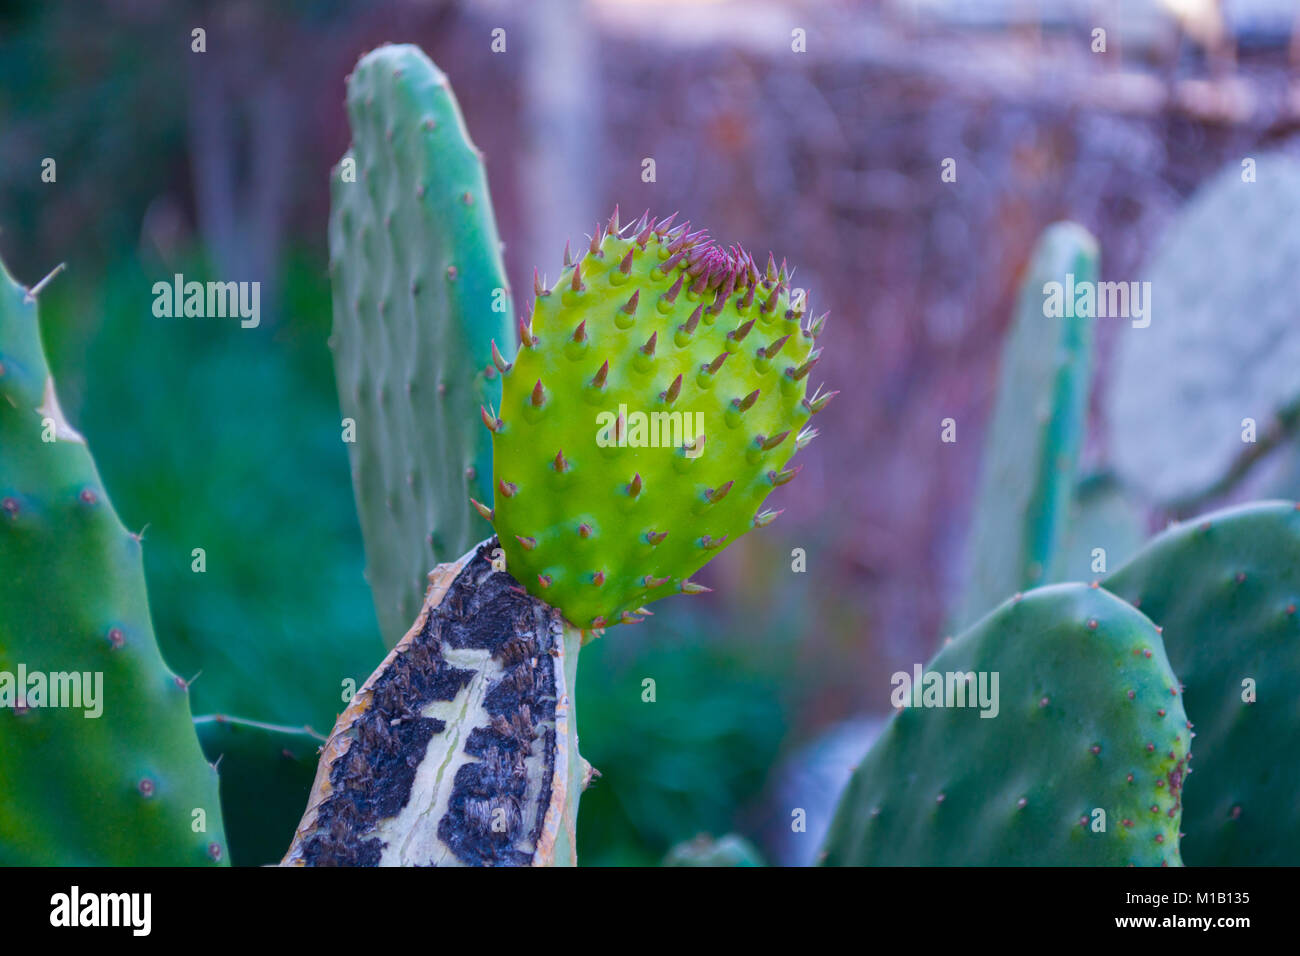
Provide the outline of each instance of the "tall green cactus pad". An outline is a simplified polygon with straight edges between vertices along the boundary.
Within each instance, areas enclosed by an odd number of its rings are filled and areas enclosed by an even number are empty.
[[[950,706],[906,706],[897,713],[850,780],[826,839],[824,863],[841,865],[1178,865],[1181,784],[1188,768],[1190,734],[1179,688],[1156,627],[1142,613],[1103,589],[1072,583],[1045,587],[1010,600],[941,650],[924,672],[944,675],[944,695],[929,697],[929,677],[923,677],[921,702],[938,701]],[[956,707],[964,681],[946,674],[976,674],[972,687],[982,702],[996,700],[996,717],[991,707]]]
[[[1063,221],[1048,228],[1040,239],[1020,291],[1015,315],[1002,358],[999,386],[988,436],[965,565],[970,575],[957,616],[957,627],[967,627],[1010,594],[1053,580],[1052,562],[1065,534],[1079,454],[1085,434],[1092,361],[1094,317],[1082,316],[1072,307],[1049,316],[1047,284],[1060,283],[1063,300],[1082,283],[1096,281],[1098,254],[1096,240],[1079,225]]]
[[[1289,502],[1264,502],[1228,509],[1182,523],[1157,537],[1102,584],[1133,603],[1162,628],[1170,659],[1185,688],[1186,705],[1196,733],[1196,766],[1185,793],[1183,852],[1188,865],[1300,865],[1300,765],[1293,757],[1300,740],[1300,614],[1300,507]]]
[[[1275,427],[1300,417],[1300,329],[1295,320],[1295,303],[1300,297],[1300,237],[1291,226],[1300,215],[1300,162],[1279,153],[1252,157],[1253,169],[1235,160],[1197,193],[1167,231],[1143,275],[1153,296],[1146,328],[1123,321],[1105,406],[1113,461],[1123,479],[1155,501],[1181,509],[1198,498],[1227,489],[1244,471]],[[1243,420],[1255,420],[1255,442],[1243,441]]]
[[[521,323],[521,347],[512,366],[496,356],[505,378],[501,410],[484,409],[483,420],[494,438],[496,511],[479,505],[497,529],[512,574],[534,595],[560,609],[572,625],[594,629],[638,619],[641,605],[675,593],[702,591],[688,577],[751,527],[762,527],[777,515],[759,508],[770,491],[795,477],[790,458],[817,434],[805,425],[831,395],[807,395],[808,374],[819,358],[813,342],[826,316],[804,324],[806,297],[770,257],[764,273],[742,249],[722,249],[699,232],[643,218],[620,230],[617,211],[608,224],[597,224],[589,245],[575,261],[569,254],[553,289],[538,279],[531,323]]]
[[[140,539],[125,529],[111,505],[84,439],[64,418],[42,349],[35,299],[0,268],[0,586],[0,865],[209,865],[227,860],[216,771],[203,757],[192,723],[186,682],[168,669],[155,642],[147,602]]]
[[[330,242],[334,308],[333,348],[343,416],[356,424],[349,449],[368,566],[367,574],[385,642],[393,647],[422,607],[426,574],[438,561],[450,559],[487,534],[488,528],[469,506],[470,495],[490,501],[491,445],[483,431],[472,426],[482,406],[498,403],[501,383],[491,360],[492,340],[508,350],[512,329],[510,297],[481,154],[470,140],[447,79],[417,47],[384,46],[361,58],[347,84],[347,105],[354,145],[333,172]]]

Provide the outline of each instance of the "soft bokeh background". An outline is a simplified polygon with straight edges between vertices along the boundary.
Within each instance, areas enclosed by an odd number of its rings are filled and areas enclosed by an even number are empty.
[[[830,308],[829,347],[817,373],[842,394],[824,415],[799,479],[772,499],[787,513],[763,534],[746,536],[703,574],[715,595],[662,602],[647,625],[616,629],[583,653],[579,709],[584,754],[605,774],[582,801],[580,858],[587,864],[657,863],[672,844],[701,832],[743,832],[777,862],[809,862],[837,789],[888,709],[888,675],[932,653],[964,574],[960,563],[999,355],[1019,275],[1039,231],[1057,218],[1076,218],[1101,239],[1104,277],[1130,278],[1188,195],[1219,168],[1260,147],[1289,149],[1300,128],[1293,83],[1294,3],[1197,0],[898,0],[894,2],[677,2],[670,0],[532,0],[528,3],[116,0],[95,4],[12,0],[0,8],[0,250],[12,274],[29,285],[65,260],[69,268],[42,296],[43,326],[68,417],[86,433],[123,520],[142,528],[154,620],[170,664],[187,675],[224,653],[259,671],[298,666],[280,647],[325,646],[348,670],[319,680],[363,679],[383,655],[367,587],[327,340],[331,318],[326,241],[329,169],[347,146],[343,79],[359,55],[383,41],[416,42],[448,73],[488,170],[513,288],[529,289],[534,264],[556,270],[566,238],[578,241],[618,202],[625,217],[678,211],[725,241],[790,258],[817,311]],[[263,325],[153,318],[151,285],[173,275],[262,282]],[[240,707],[267,720],[304,721],[250,673],[245,700],[212,700],[200,674],[193,690],[196,713]],[[949,415],[964,424],[960,442],[938,460],[937,423]],[[1097,388],[1104,389],[1114,328],[1102,325]],[[1092,434],[1085,455],[1090,467],[1106,462],[1106,435]],[[1088,51],[1094,25],[1110,26],[1108,54]],[[941,158],[957,158],[960,188],[939,181]],[[791,833],[791,808],[807,810],[809,833]],[[190,53],[192,28],[207,30],[207,53]],[[207,574],[191,573],[192,548],[206,548]],[[42,158],[57,159],[57,183],[40,181]],[[806,549],[807,573],[791,572],[791,549]],[[506,52],[489,49],[495,27],[506,29]],[[793,29],[806,30],[806,54],[791,50]],[[656,679],[656,702],[642,702],[643,678]],[[644,158],[656,160],[656,182],[641,181]]]

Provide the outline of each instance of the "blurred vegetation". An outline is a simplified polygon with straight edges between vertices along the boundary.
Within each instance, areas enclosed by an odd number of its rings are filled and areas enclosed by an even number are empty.
[[[585,865],[657,865],[673,845],[703,832],[722,834],[737,827],[763,787],[787,731],[787,702],[783,696],[780,659],[782,641],[776,628],[751,634],[726,633],[738,619],[715,620],[708,613],[681,607],[685,599],[656,604],[655,617],[641,625],[617,627],[582,651],[577,702],[582,754],[602,773],[581,798],[578,859]],[[651,700],[648,680],[654,680]]]

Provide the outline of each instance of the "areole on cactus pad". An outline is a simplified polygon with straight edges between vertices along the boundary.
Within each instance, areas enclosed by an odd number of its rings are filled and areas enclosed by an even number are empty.
[[[768,493],[796,476],[790,459],[817,434],[806,423],[835,393],[807,395],[808,374],[820,357],[814,341],[824,326],[825,315],[805,323],[807,295],[792,286],[792,272],[769,256],[765,271],[742,248],[723,248],[700,231],[645,216],[621,230],[617,210],[607,224],[597,224],[589,245],[576,260],[567,248],[562,273],[552,288],[536,275],[533,315],[519,322],[520,348],[512,364],[496,350],[493,358],[503,375],[502,408],[482,410],[484,423],[493,434],[495,506],[473,502],[498,532],[510,572],[533,594],[560,610],[571,623],[586,630],[639,620],[643,605],[671,594],[704,592],[689,576],[750,528],[767,525],[779,512],[760,509]]]

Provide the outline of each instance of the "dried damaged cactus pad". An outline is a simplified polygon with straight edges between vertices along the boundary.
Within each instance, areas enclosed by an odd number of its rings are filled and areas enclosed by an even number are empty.
[[[760,508],[769,493],[796,475],[790,459],[816,435],[806,423],[835,393],[807,395],[808,374],[819,358],[814,343],[826,316],[806,322],[806,295],[791,285],[791,275],[770,258],[764,271],[739,247],[725,249],[688,226],[643,219],[621,231],[616,213],[576,260],[567,250],[560,278],[550,289],[538,276],[531,320],[520,321],[520,347],[513,363],[493,355],[503,375],[502,408],[483,410],[484,422],[493,433],[495,507],[475,502],[500,536],[510,572],[532,593],[558,609],[576,626],[595,629],[638,618],[643,605],[674,593],[705,591],[690,576],[742,533],[770,522],[778,513]]]

